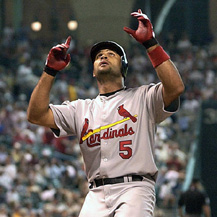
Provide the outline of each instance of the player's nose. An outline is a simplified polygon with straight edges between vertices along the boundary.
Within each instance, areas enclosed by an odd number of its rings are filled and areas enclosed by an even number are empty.
[[[108,58],[106,54],[105,53],[101,55],[101,59],[107,59]]]

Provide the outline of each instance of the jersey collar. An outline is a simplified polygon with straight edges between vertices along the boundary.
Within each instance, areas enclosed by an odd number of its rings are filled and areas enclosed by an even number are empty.
[[[113,95],[118,92],[126,89],[125,85],[124,87],[120,89],[113,92],[102,94],[100,94],[100,96],[104,96],[108,97],[112,95]]]

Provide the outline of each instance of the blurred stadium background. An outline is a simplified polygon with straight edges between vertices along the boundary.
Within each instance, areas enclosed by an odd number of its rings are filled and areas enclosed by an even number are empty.
[[[217,0],[118,0],[101,1],[69,0],[0,0],[0,217],[27,217],[32,216],[74,217],[78,214],[88,189],[77,139],[74,137],[55,139],[49,129],[29,124],[26,119],[26,110],[31,93],[41,74],[47,54],[52,46],[64,42],[69,34],[73,39],[70,49],[72,59],[70,66],[57,76],[51,95],[51,101],[56,104],[68,99],[73,100],[79,98],[93,98],[98,94],[96,84],[91,75],[92,66],[89,57],[89,51],[94,42],[105,40],[113,40],[125,47],[130,66],[126,82],[127,87],[131,87],[158,81],[143,48],[123,31],[123,26],[137,27],[137,20],[130,17],[130,13],[140,8],[148,15],[153,24],[155,32],[159,41],[171,56],[178,68],[186,86],[186,90],[181,99],[180,111],[176,114],[162,123],[158,128],[156,139],[156,161],[159,168],[159,177],[156,185],[157,199],[155,217],[177,217],[177,201],[181,192],[187,189],[193,177],[201,179],[203,186],[211,201],[212,217],[217,216],[217,186],[217,168],[216,164],[217,140],[217,30]]]

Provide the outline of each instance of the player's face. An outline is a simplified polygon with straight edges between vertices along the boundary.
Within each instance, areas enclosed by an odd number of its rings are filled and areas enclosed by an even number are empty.
[[[98,78],[99,76],[106,75],[110,75],[118,77],[122,76],[121,73],[121,58],[115,51],[107,49],[102,49],[104,50],[99,51],[95,58],[94,65],[93,76]]]

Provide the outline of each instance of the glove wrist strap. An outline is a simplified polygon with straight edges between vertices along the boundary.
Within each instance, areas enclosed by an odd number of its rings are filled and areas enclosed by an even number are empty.
[[[153,36],[152,38],[142,43],[145,48],[147,49],[159,43],[158,42]]]
[[[155,68],[167,60],[171,58],[170,57],[164,50],[161,46],[157,46],[156,48],[148,53],[149,58],[154,68]]]
[[[44,68],[44,72],[45,72],[50,75],[54,77],[56,76],[59,71],[51,68],[46,65]]]

